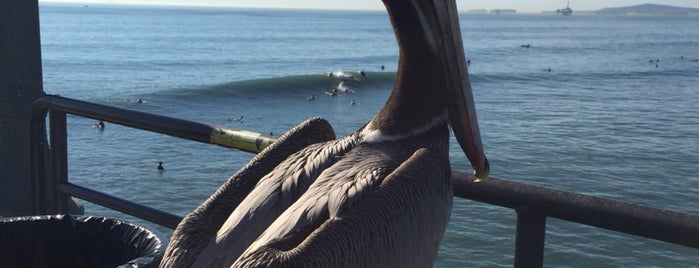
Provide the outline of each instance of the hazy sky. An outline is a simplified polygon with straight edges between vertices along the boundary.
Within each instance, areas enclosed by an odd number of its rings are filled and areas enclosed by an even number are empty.
[[[170,5],[228,6],[249,7],[305,8],[322,9],[362,9],[375,10],[384,9],[380,0],[198,0],[80,0],[38,0],[43,3],[58,2],[93,3],[128,4]],[[493,9],[504,8],[515,9],[519,12],[536,12],[553,10],[565,7],[566,0],[457,0],[457,4],[460,10],[477,9]],[[595,10],[607,7],[613,7],[628,6],[649,3],[699,8],[699,0],[585,0],[583,1],[571,1],[570,5],[573,10]]]

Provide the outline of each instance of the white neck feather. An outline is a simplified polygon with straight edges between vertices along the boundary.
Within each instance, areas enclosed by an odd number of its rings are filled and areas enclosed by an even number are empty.
[[[445,110],[443,113],[433,118],[427,123],[412,129],[410,132],[390,135],[385,134],[374,124],[374,120],[370,121],[364,129],[360,133],[360,138],[362,142],[375,143],[391,141],[394,141],[406,138],[417,136],[424,133],[441,124],[442,124],[448,120],[448,115]]]

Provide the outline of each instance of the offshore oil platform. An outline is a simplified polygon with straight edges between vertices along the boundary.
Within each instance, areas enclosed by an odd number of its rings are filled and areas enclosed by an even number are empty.
[[[556,12],[562,14],[564,16],[571,16],[573,12],[573,11],[569,6],[569,2],[568,0],[566,8],[562,9],[557,9]]]

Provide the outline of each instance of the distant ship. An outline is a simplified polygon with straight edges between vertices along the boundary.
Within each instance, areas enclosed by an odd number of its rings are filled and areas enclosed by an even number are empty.
[[[515,14],[516,12],[516,10],[514,9],[494,9],[489,11],[492,13],[495,14]]]
[[[565,9],[559,9],[555,12],[560,13],[564,16],[571,16],[573,12],[573,11],[569,6],[569,0]]]

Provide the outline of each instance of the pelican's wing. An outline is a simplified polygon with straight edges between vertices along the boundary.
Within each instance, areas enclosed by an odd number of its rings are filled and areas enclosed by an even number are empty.
[[[350,196],[353,191],[347,191],[345,200],[339,205],[333,205],[329,202],[319,209],[325,211],[302,214],[298,215],[317,215],[315,220],[306,219],[308,224],[295,227],[285,234],[258,247],[252,247],[234,263],[236,267],[393,267],[431,266],[433,262],[451,210],[452,192],[448,154],[444,152],[438,153],[429,149],[420,149],[397,167],[370,191]],[[329,217],[331,207],[340,208],[339,214],[335,217]],[[267,230],[274,232],[277,228],[273,225]],[[354,184],[358,186],[366,182],[358,181]],[[294,222],[284,215],[280,218]],[[336,195],[332,190],[327,197]],[[301,197],[298,203],[302,200],[314,200]],[[310,211],[317,210],[313,208],[306,208]]]
[[[364,193],[370,192],[378,186],[386,175],[392,171],[405,157],[401,159],[396,159],[385,154],[375,146],[368,146],[364,144],[353,148],[353,150],[343,155],[341,160],[324,170],[308,189],[292,204],[285,207],[285,211],[272,222],[266,224],[264,233],[260,232],[257,239],[248,248],[247,253],[274,240],[292,233],[297,233],[303,230],[309,230],[309,226],[317,227],[328,219],[337,216],[340,211],[354,203]]]
[[[195,261],[193,267],[213,267],[228,266],[234,262],[271,224],[299,198],[318,177],[321,172],[352,148],[354,144],[352,137],[345,138],[312,145],[290,156],[282,162],[271,172],[262,178],[252,191],[231,214],[219,230],[215,238],[211,240]]]
[[[195,259],[224,223],[230,214],[251,191],[261,178],[272,171],[281,162],[294,153],[312,144],[335,139],[334,131],[326,120],[319,118],[312,118],[300,124],[283,135],[279,139],[257,155],[245,166],[225,182],[218,190],[199,206],[187,215],[177,227],[172,236],[161,263],[159,267],[190,267]]]

